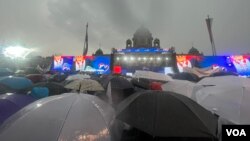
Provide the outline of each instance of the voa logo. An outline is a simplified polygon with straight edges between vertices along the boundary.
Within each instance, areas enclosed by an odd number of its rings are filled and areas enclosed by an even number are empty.
[[[228,136],[232,136],[230,135],[235,136],[246,136],[246,133],[244,129],[238,130],[240,129],[226,129],[227,135]]]

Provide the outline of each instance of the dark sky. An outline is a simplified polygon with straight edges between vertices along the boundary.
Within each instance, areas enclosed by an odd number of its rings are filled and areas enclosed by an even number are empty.
[[[209,40],[205,19],[209,15],[214,18],[213,27],[214,38],[217,51],[220,55],[245,53],[250,51],[250,0],[0,0],[0,46],[17,45],[21,45],[36,49],[36,54],[47,55],[51,55],[55,53],[66,55],[81,55],[84,40],[86,23],[89,22],[89,55],[101,46],[105,53],[110,53],[111,47],[120,48],[124,48],[126,39],[131,38],[137,28],[143,25],[149,29],[153,35],[161,40],[161,44],[162,48],[168,48],[174,45],[179,53],[188,51],[192,45],[203,52],[207,55],[211,55],[211,46]]]

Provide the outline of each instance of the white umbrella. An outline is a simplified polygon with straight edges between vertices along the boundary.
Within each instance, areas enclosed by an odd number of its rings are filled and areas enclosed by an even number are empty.
[[[71,82],[65,86],[65,88],[75,90],[82,92],[89,91],[104,91],[104,89],[101,85],[100,83],[95,80],[87,79],[83,79],[85,80],[76,80]]]
[[[66,78],[66,80],[79,80],[88,79],[91,77],[89,75],[85,74],[74,74],[76,75],[71,75]]]
[[[208,77],[204,78],[196,84],[205,85],[209,85],[224,86],[228,85],[233,86],[250,86],[250,80],[249,78],[245,78],[236,76],[220,76],[216,77]]]
[[[162,90],[165,91],[169,91],[173,92],[189,97],[189,98],[193,98],[194,94],[200,89],[204,87],[205,86],[199,85],[198,85],[195,83],[189,81],[183,80],[174,80],[169,82],[168,82],[162,85]]]
[[[77,94],[70,93],[57,96],[48,97],[33,103],[27,106],[9,119],[1,126],[0,133],[0,140],[3,141],[73,141],[77,140],[86,141],[110,141],[111,137],[110,133],[111,125],[114,119],[114,110],[107,104],[102,101],[98,98],[94,96],[83,94]]]
[[[136,70],[135,74],[134,75],[135,78],[143,78],[155,80],[164,81],[172,81],[172,78],[170,76],[160,73],[158,73],[150,71],[144,71]]]
[[[199,90],[196,94],[196,101],[201,105],[207,109],[214,112],[222,117],[227,119],[237,124],[250,124],[250,94],[250,87],[234,86],[213,86],[211,87],[206,87]]]

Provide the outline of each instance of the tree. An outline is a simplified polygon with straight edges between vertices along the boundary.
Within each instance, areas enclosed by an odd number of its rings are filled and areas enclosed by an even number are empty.
[[[111,51],[111,53],[116,53],[117,51],[117,49],[116,48],[112,48]]]
[[[188,51],[188,54],[193,55],[200,55],[202,54],[198,51],[199,50],[193,47]]]
[[[99,55],[103,55],[103,53],[102,49],[99,48],[98,51],[97,49],[94,55],[98,56]]]
[[[170,53],[175,53],[175,48],[176,47],[172,46],[171,47],[169,50]]]

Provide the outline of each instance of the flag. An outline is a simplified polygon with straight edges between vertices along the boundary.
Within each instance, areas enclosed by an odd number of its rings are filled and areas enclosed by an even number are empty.
[[[88,51],[88,24],[87,22],[86,29],[85,39],[83,51],[83,56],[86,56]]]
[[[212,47],[212,51],[214,57],[216,55],[216,51],[213,37],[212,30],[212,23],[213,19],[208,16],[208,19],[207,17],[206,22],[209,34],[210,40]]]

